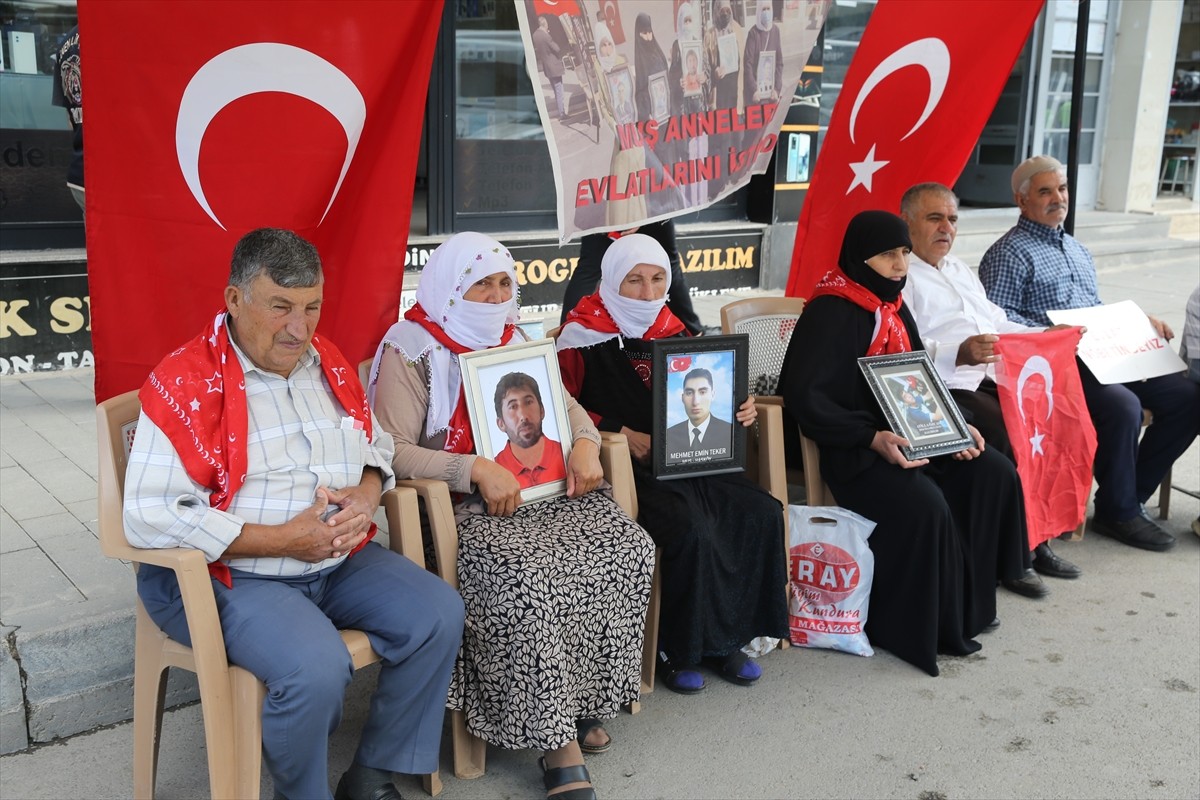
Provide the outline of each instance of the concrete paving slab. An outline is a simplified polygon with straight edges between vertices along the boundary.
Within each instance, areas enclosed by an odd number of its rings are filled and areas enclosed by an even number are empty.
[[[10,425],[0,436],[0,446],[19,464],[26,464],[38,461],[50,460],[61,456],[60,452],[43,437],[32,428],[27,425]],[[10,413],[6,408],[4,417]]]
[[[0,620],[7,624],[18,624],[22,616],[39,609],[52,609],[84,600],[83,596],[41,549],[31,548],[5,554],[0,561]]]
[[[46,539],[67,535],[78,536],[87,532],[86,526],[71,514],[63,510],[62,512],[41,517],[37,517],[24,520],[21,524],[22,529],[36,542],[40,542]]]
[[[101,554],[98,539],[89,531],[84,529],[78,533],[45,538],[39,542],[41,548],[80,593],[89,600],[103,596],[118,594],[132,602],[133,588],[136,579],[133,570],[122,562],[114,559],[106,558],[97,561],[97,556]]]
[[[0,554],[36,547],[35,543],[28,535],[19,524],[14,521],[7,513],[0,509]]]
[[[8,752],[25,747],[28,736],[20,671],[17,663],[13,657],[14,648],[10,648],[8,637],[11,630],[5,629],[3,642],[0,642],[0,752]]]
[[[0,448],[0,469],[17,466],[17,462],[8,453],[8,452]],[[2,440],[3,434],[0,434],[0,440]]]
[[[94,497],[93,499],[81,500],[66,504],[66,510],[78,520],[87,526],[95,533],[97,529],[93,525],[97,522],[98,512],[98,506],[97,501]]]
[[[66,504],[87,500],[95,501],[97,497],[97,481],[65,457],[58,458],[24,465],[26,472],[61,503]]]
[[[32,478],[21,465],[0,470],[0,480],[5,488],[0,498],[0,504],[7,513],[19,522],[39,517],[62,513],[66,510],[44,487]]]
[[[5,381],[0,388],[0,407],[7,409],[15,409],[23,407],[40,405],[42,401],[24,381]]]

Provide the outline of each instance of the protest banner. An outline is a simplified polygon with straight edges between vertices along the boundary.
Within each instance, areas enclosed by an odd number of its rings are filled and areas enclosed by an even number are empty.
[[[767,0],[754,2],[664,2],[660,0],[579,0],[553,4],[541,1],[518,4],[518,18],[534,93],[549,146],[557,192],[557,214],[561,244],[590,232],[621,230],[699,210],[744,186],[753,174],[765,173],[787,110],[803,68],[824,21],[830,0],[790,0],[780,5]]]
[[[1185,371],[1187,367],[1165,339],[1159,336],[1146,315],[1133,300],[1125,300],[1117,303],[1069,310],[1051,310],[1046,313],[1053,323],[1082,326],[1087,329],[1079,344],[1078,354],[1100,384],[1126,383]]]

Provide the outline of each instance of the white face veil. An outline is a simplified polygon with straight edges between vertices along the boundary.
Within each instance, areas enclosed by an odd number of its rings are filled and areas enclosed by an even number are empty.
[[[492,238],[481,233],[466,232],[453,235],[436,249],[422,271],[415,298],[432,320],[443,328],[450,337],[460,344],[473,350],[483,349],[499,344],[505,325],[515,323],[518,318],[517,280],[513,260],[507,248]],[[514,289],[512,298],[506,303],[496,304],[467,301],[462,296],[475,282],[495,273],[504,273],[511,279]]]
[[[516,323],[519,312],[515,267],[508,249],[492,238],[480,233],[465,232],[454,235],[435,250],[421,273],[416,294],[417,301],[429,319],[439,326],[457,343],[474,351],[499,344],[506,324]],[[415,362],[424,357],[429,359],[429,402],[426,417],[426,435],[431,438],[447,428],[459,394],[461,375],[457,356],[436,341],[430,332],[416,322],[404,318],[390,328],[376,353],[368,387],[368,397],[373,404],[380,360],[386,345],[401,353],[408,362]],[[467,301],[462,296],[477,281],[495,273],[504,273],[512,279],[514,295],[507,303],[496,304]]]
[[[600,297],[624,338],[640,338],[652,325],[665,305],[671,282],[671,268],[667,253],[659,242],[647,235],[636,233],[618,238],[608,249],[603,257],[601,267]],[[665,273],[665,287],[663,297],[656,300],[641,300],[620,296],[620,286],[626,276],[639,264],[649,264],[662,268]]]

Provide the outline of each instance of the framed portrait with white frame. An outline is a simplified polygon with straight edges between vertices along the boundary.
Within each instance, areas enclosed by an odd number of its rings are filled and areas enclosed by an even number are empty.
[[[566,493],[566,465],[571,449],[571,431],[566,412],[566,403],[553,340],[543,339],[459,355],[465,396],[477,453],[507,468],[521,484],[522,504],[553,498]]]
[[[919,351],[859,358],[858,363],[893,432],[909,441],[909,446],[900,448],[906,459],[915,460],[957,452],[974,446],[974,441],[957,405],[935,368],[927,352]]]
[[[748,335],[733,335],[662,339],[653,341],[652,389],[653,421],[651,448],[653,473],[659,480],[744,471],[746,429],[736,421],[735,414],[747,397],[748,373]]]
[[[635,96],[633,78],[628,66],[621,66],[608,71],[605,75],[608,86],[613,113],[617,123],[623,125],[635,122],[637,118],[637,114],[634,97]]]

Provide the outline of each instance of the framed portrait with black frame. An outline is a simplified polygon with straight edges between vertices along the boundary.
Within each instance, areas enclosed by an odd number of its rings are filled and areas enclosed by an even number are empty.
[[[553,498],[566,493],[566,466],[572,443],[565,398],[553,340],[543,339],[463,354],[459,357],[466,401],[477,453],[507,468],[521,484],[522,504]]]
[[[911,445],[900,448],[906,459],[915,460],[957,452],[974,446],[974,441],[957,405],[933,365],[927,351],[921,351],[859,358],[858,363],[893,432],[907,439]]]
[[[748,335],[661,339],[653,342],[653,421],[651,457],[654,475],[661,480],[742,471],[745,465],[745,428],[736,421],[734,414],[747,397]]]

